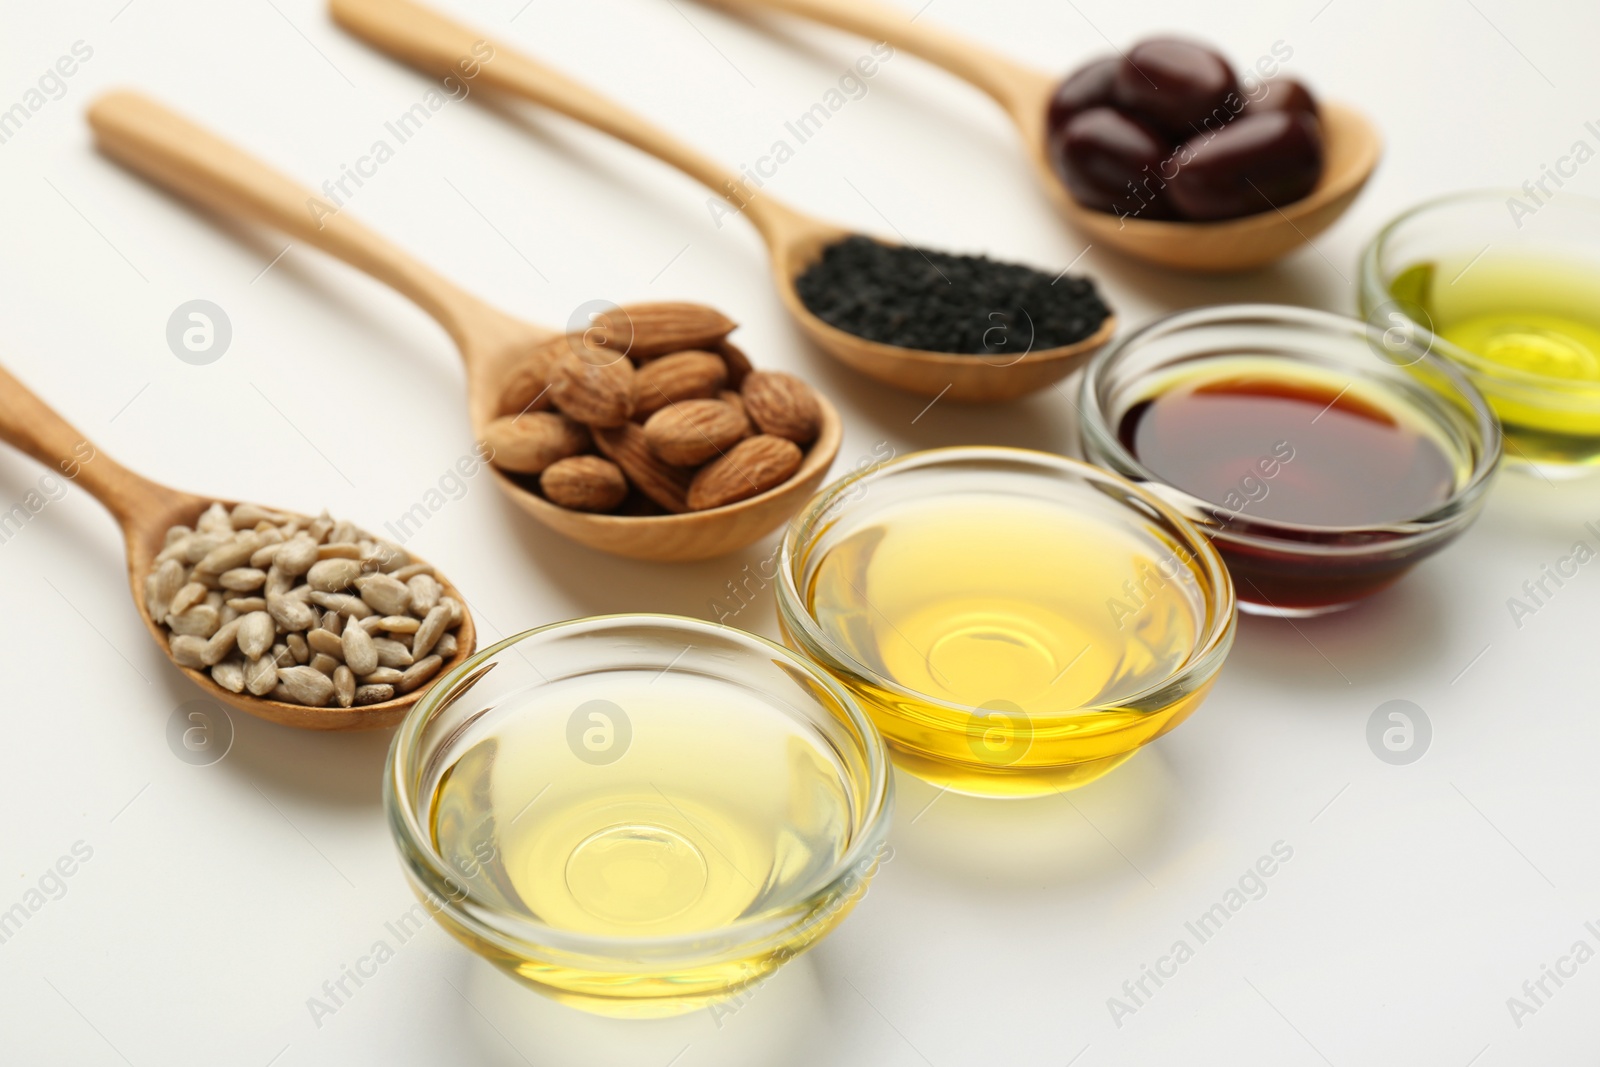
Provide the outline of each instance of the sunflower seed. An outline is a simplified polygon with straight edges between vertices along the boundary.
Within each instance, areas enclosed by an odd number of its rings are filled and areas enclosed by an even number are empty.
[[[329,558],[320,560],[307,571],[306,580],[313,590],[328,593],[335,593],[346,589],[361,576],[361,564],[354,559],[346,558]]]
[[[333,682],[336,701],[340,707],[348,708],[353,704],[357,688],[355,678],[349,667],[340,664],[333,673]]]
[[[269,594],[266,599],[268,612],[279,628],[285,631],[297,631],[310,629],[318,623],[319,615],[313,608],[301,601],[282,595]]]
[[[213,666],[219,663],[233,651],[242,620],[235,620],[222,625],[208,640],[202,654],[202,661],[208,666]]]
[[[406,583],[411,595],[411,611],[419,615],[426,616],[438,603],[443,593],[442,585],[431,575],[419,574],[409,579]]]
[[[213,681],[224,689],[234,693],[241,693],[245,688],[246,682],[244,664],[237,660],[228,660],[212,666],[210,671]]]
[[[410,591],[404,583],[384,574],[373,574],[356,579],[355,584],[363,600],[381,615],[398,615],[409,611]]]
[[[403,672],[398,688],[402,694],[411,692],[424,684],[436,674],[443,664],[443,660],[435,654],[419,660]]]
[[[308,665],[319,672],[330,677],[341,665],[334,657],[321,653],[313,655]]]
[[[289,633],[286,637],[287,646],[296,666],[308,664],[310,657],[309,647],[300,633]]]
[[[207,643],[205,639],[190,635],[174,635],[169,643],[169,651],[174,662],[182,667],[198,669],[204,666],[203,653]]]
[[[449,624],[450,608],[441,602],[429,612],[414,636],[411,649],[413,656],[419,657],[426,656],[432,649]]]
[[[328,655],[342,660],[343,652],[341,638],[320,627],[308,632],[306,636],[307,645],[315,652]]]
[[[218,576],[218,582],[224,589],[239,592],[249,592],[258,589],[266,582],[266,571],[251,567],[229,569]]]
[[[361,706],[382,703],[393,699],[394,693],[394,687],[390,684],[368,684],[357,687],[354,696],[354,704]]]
[[[364,677],[377,668],[379,661],[378,654],[370,636],[362,626],[347,626],[340,639],[343,658],[356,675]]]
[[[380,684],[393,685],[398,683],[402,675],[401,671],[393,668],[380,666],[360,677],[362,684]]]
[[[333,695],[334,690],[331,678],[309,666],[297,666],[278,670],[279,684],[292,701],[310,707],[324,706]]]
[[[208,604],[198,604],[179,614],[168,616],[167,625],[175,634],[208,638],[216,632],[220,626],[220,613]]]
[[[373,614],[373,609],[359,597],[347,594],[315,591],[310,594],[311,601],[321,607],[359,619],[365,619]]]
[[[414,662],[414,657],[409,649],[395,640],[382,638],[373,638],[372,644],[377,653],[380,666],[399,668],[410,667]]]
[[[269,694],[277,683],[277,670],[272,658],[263,656],[249,661],[244,671],[245,685],[251,694],[259,697]]]

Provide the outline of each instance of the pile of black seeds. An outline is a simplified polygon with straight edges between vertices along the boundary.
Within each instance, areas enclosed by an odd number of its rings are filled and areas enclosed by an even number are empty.
[[[1090,279],[1063,275],[1059,278],[1024,266],[971,256],[887,244],[853,235],[826,247],[820,260],[795,279],[799,299],[814,314],[836,328],[871,341],[936,352],[1019,356],[1026,352],[1074,344],[1094,334],[1110,313]]]

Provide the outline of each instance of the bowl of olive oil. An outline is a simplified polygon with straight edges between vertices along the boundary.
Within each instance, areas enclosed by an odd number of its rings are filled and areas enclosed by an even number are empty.
[[[881,738],[851,696],[827,676],[777,645],[729,627],[673,616],[633,615],[576,620],[524,633],[477,654],[434,686],[399,728],[386,772],[386,806],[407,874],[423,906],[452,935],[523,983],[566,1004],[613,1017],[657,1017],[683,1013],[739,995],[837,926],[864,893],[881,859],[892,802],[892,781]]]
[[[1233,641],[1236,613],[1233,587],[1217,551],[1186,519],[1152,495],[1118,476],[1063,457],[1010,448],[970,447],[918,452],[839,480],[823,490],[792,525],[782,545],[777,600],[786,643],[843,683],[877,723],[901,769],[954,791],[983,796],[1025,797],[1073,789],[1104,775],[1184,720],[1203,701]]]
[[[1494,410],[1504,429],[1506,463],[1556,478],[1584,473],[1600,464],[1600,202],[1557,188],[1483,191],[1452,194],[1415,207],[1388,224],[1365,250],[1361,266],[1360,299],[1363,314],[1373,326],[1395,336],[1404,334],[1463,368]]]

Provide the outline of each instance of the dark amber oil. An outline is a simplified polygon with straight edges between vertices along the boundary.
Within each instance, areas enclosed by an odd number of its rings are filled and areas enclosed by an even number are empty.
[[[1213,538],[1229,567],[1241,600],[1281,614],[1305,614],[1352,602],[1392,583],[1420,558],[1414,550],[1386,552],[1386,542],[1400,542],[1404,534],[1383,527],[1425,517],[1450,499],[1464,475],[1461,465],[1425,419],[1395,390],[1312,366],[1266,357],[1231,357],[1199,361],[1176,369],[1124,413],[1117,431],[1123,446],[1159,479],[1217,507],[1223,536]],[[1274,523],[1270,532],[1252,523]]]

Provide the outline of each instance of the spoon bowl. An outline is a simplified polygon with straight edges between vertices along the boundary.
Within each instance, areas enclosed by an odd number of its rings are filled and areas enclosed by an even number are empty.
[[[102,152],[169,190],[220,213],[266,224],[335,256],[402,293],[438,321],[455,342],[467,370],[469,419],[480,440],[488,424],[503,413],[505,395],[521,375],[532,373],[546,381],[550,355],[566,342],[578,347],[595,326],[571,336],[515,319],[470,295],[301,186],[194,123],[137,94],[116,91],[93,103],[88,116]],[[838,411],[819,395],[823,426],[799,470],[786,483],[737,503],[685,514],[633,516],[586,513],[558,507],[490,464],[497,485],[516,505],[553,530],[590,547],[621,556],[652,561],[685,561],[712,558],[743,548],[775,530],[813,494],[833,462],[843,436]],[[630,344],[667,352],[705,347],[733,330],[735,324],[714,310],[697,305],[661,303],[614,309],[600,326],[608,337],[626,335]],[[328,208],[315,220],[306,206],[317,202]]]
[[[1013,399],[1059,381],[1081,366],[1115,331],[1115,317],[1108,315],[1093,335],[1069,345],[1031,351],[1019,357],[938,352],[873,342],[832,326],[805,307],[794,282],[831,245],[853,232],[798,212],[763,192],[751,193],[741,189],[743,179],[630,112],[566,76],[488,37],[408,0],[331,0],[330,10],[336,22],[371,45],[432,75],[458,72],[489,46],[493,58],[478,65],[475,77],[494,90],[527,99],[622,140],[689,175],[727,200],[752,222],[767,245],[780,300],[808,337],[828,354],[868,377],[913,394],[980,403]]]
[[[113,514],[124,535],[128,573],[133,600],[152,637],[170,660],[169,635],[148,611],[146,581],[173,525],[193,525],[209,504],[220,503],[231,510],[238,502],[202,497],[153,482],[115,462],[4,369],[0,367],[0,438],[83,487]],[[316,708],[228,691],[202,671],[173,664],[214,701],[268,721],[303,729],[341,731],[383,728],[397,724],[426,691],[427,686],[385,702],[361,706]],[[462,621],[456,631],[457,652],[438,672],[442,677],[475,653],[475,625],[459,591],[442,575],[436,576],[445,592],[463,605]]]
[[[1382,152],[1382,139],[1375,125],[1357,110],[1339,103],[1325,102],[1319,108],[1325,143],[1325,168],[1319,183],[1303,199],[1250,216],[1214,222],[1189,222],[1125,219],[1079,205],[1062,184],[1046,154],[1046,113],[1060,77],[1036,70],[928,24],[875,0],[706,0],[713,5],[740,12],[781,11],[890,44],[945,69],[987,93],[1006,111],[1019,131],[1037,175],[1069,222],[1099,245],[1160,266],[1195,272],[1234,272],[1267,265],[1287,255],[1331,226],[1346,210],[1373,172]]]

